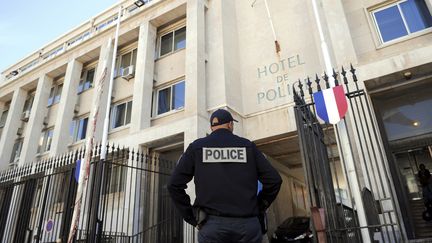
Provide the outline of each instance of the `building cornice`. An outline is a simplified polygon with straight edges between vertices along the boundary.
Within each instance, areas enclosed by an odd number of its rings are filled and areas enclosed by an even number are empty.
[[[41,48],[30,54],[1,72],[0,83],[0,87],[21,77],[25,74],[60,55],[94,38],[111,29],[115,26],[117,17],[117,9],[119,5],[123,5],[124,9],[121,21],[125,21],[150,8],[165,0],[151,0],[143,7],[139,8],[134,4],[136,0],[125,0],[116,4],[115,4],[99,14],[93,17],[47,44]]]

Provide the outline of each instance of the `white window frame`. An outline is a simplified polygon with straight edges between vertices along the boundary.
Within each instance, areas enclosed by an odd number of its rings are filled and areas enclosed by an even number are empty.
[[[411,32],[407,23],[404,15],[400,6],[400,4],[407,1],[408,0],[400,0],[389,4],[372,10],[370,13],[375,30],[379,40],[379,42],[381,45],[390,43],[397,42],[408,37],[411,37],[415,35],[419,35],[432,31],[432,27],[426,28],[422,30],[414,32]],[[379,27],[378,22],[375,16],[375,13],[385,10],[395,6],[397,6],[400,15],[403,21],[406,32],[407,30],[407,35],[402,36],[385,42],[381,34]],[[432,13],[431,2],[430,4],[429,0],[425,0],[428,10]]]
[[[132,47],[134,48],[127,48],[127,51],[122,51],[116,58],[116,67],[115,71],[116,77],[121,76],[123,70],[133,65],[136,66],[137,54],[137,47]],[[131,54],[131,59],[128,66],[124,67],[121,66],[123,57],[127,55],[127,54]]]
[[[23,112],[27,112],[26,111],[30,112],[32,108],[35,96],[35,91],[31,91],[33,92],[29,92],[27,98],[26,98],[23,110]]]
[[[22,152],[23,140],[24,139],[20,138],[14,141],[16,142],[14,143],[12,152],[10,160],[10,164],[14,164],[14,163],[18,162],[18,161],[20,157]],[[16,147],[16,144],[18,144],[18,147]]]
[[[87,137],[87,132],[89,128],[89,116],[81,116],[83,117],[78,117],[73,120],[72,123],[73,128],[72,135],[71,133],[73,143],[83,140]],[[78,136],[80,121],[87,119],[87,127],[85,131],[85,135],[84,138],[80,138],[79,140]]]
[[[186,48],[186,44],[184,48],[180,48],[176,50],[175,50],[174,46],[175,42],[175,32],[180,29],[184,27],[186,27],[186,31],[187,29],[187,28],[185,20],[181,20],[174,24],[163,30],[158,33],[157,42],[157,57],[160,58],[170,55],[178,51],[182,50]],[[172,47],[171,51],[163,55],[161,55],[162,41],[162,37],[170,33],[171,33],[172,33],[173,36],[172,41]],[[185,41],[187,41],[187,34],[186,37]]]
[[[50,107],[54,105],[59,103],[60,102],[63,89],[63,82],[60,82],[53,84],[52,89],[51,87],[50,94],[48,99],[48,103],[47,107]],[[59,92],[60,86],[61,87],[60,94]],[[52,99],[52,101],[50,104],[50,99]],[[58,100],[56,100],[56,97],[58,97]]]
[[[5,106],[3,110],[1,115],[0,116],[0,129],[4,127],[6,123],[10,107],[10,103],[6,105]],[[4,117],[4,121],[1,120],[3,120],[2,118]]]
[[[78,94],[80,94],[94,87],[94,84],[96,76],[96,67],[90,67],[92,68],[87,68],[84,70],[83,70],[80,81],[78,87],[77,95]],[[85,83],[86,83],[88,78],[88,74],[92,69],[94,73],[93,78],[93,79],[89,87],[87,88],[85,88]],[[82,87],[81,89],[79,88]]]
[[[43,130],[40,138],[39,143],[38,153],[44,153],[50,151],[52,146],[52,140],[54,131],[54,127],[52,127]],[[51,139],[49,145],[49,149],[47,149],[48,145],[47,140],[48,142],[48,135],[51,130],[52,132],[52,134]]]
[[[102,195],[108,195],[118,193],[120,193],[124,191],[126,187],[126,180],[127,178],[126,169],[127,168],[122,165],[112,164],[111,163],[109,169],[108,167],[109,175],[110,175],[108,179],[109,181],[109,186],[108,191],[104,191]]]
[[[131,104],[131,114],[132,116],[133,103],[132,99],[129,99],[116,103],[112,106],[110,120],[110,130],[116,130],[126,126],[130,124],[131,121],[130,120],[128,124],[127,121],[128,105],[129,101]],[[117,114],[117,110],[118,106],[122,105],[125,104],[125,105],[124,124],[116,127],[114,127],[114,123],[116,119]]]
[[[161,86],[154,90],[153,108],[153,112],[152,116],[154,117],[158,117],[173,113],[174,112],[184,110],[185,104],[183,104],[183,106],[179,108],[173,109],[172,105],[173,91],[172,93],[173,87],[174,86],[182,82],[184,82],[185,83],[185,97],[186,96],[186,83],[185,79],[184,78],[167,85]],[[170,99],[169,103],[170,107],[169,111],[159,114],[158,115],[159,102],[158,104],[159,98],[159,93],[162,89],[163,90],[167,88],[170,88],[171,92],[170,93]],[[183,102],[186,102],[186,97],[185,98],[185,101]]]

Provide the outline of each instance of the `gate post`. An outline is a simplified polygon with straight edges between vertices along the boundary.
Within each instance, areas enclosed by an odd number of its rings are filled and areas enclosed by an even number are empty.
[[[312,218],[312,219],[315,230],[317,233],[318,243],[326,243],[326,234],[325,215],[324,210],[323,208],[313,207],[311,208]]]
[[[93,185],[91,191],[91,195],[92,199],[91,200],[89,220],[89,236],[86,242],[101,242],[102,238],[102,229],[103,223],[99,215],[99,207],[100,201],[101,187],[103,180],[103,166],[105,162],[105,159],[101,159],[96,163],[93,178]]]
[[[372,241],[369,232],[367,220],[362,197],[361,194],[360,186],[358,177],[353,156],[352,147],[349,140],[348,136],[348,132],[344,121],[335,126],[336,138],[338,144],[339,154],[343,156],[341,156],[341,160],[348,174],[347,179],[352,189],[352,196],[354,200],[356,207],[357,211],[357,215],[359,222],[359,226],[362,227],[360,230],[362,237],[363,242],[367,243]]]
[[[3,237],[3,242],[12,242],[13,240],[12,238],[15,232],[16,223],[17,219],[17,215],[19,211],[19,208],[21,204],[22,190],[22,185],[19,184],[20,180],[20,178],[16,178],[14,181],[11,200],[8,214]]]

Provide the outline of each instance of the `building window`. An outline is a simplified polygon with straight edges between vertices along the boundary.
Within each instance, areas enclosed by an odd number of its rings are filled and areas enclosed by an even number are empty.
[[[183,108],[184,107],[185,89],[185,81],[181,81],[168,87],[167,87],[157,90],[157,115],[159,115],[168,112],[172,110],[178,110]]]
[[[95,74],[95,68],[91,68],[93,69],[86,70],[82,73],[82,77],[79,84],[78,89],[78,94],[79,94],[93,87],[94,78]]]
[[[70,134],[73,140],[73,142],[76,142],[86,138],[86,134],[88,123],[88,117],[84,117],[86,118],[79,118],[72,121],[72,124],[70,130]]]
[[[129,124],[131,120],[132,102],[133,101],[128,101],[130,102],[127,102],[115,105],[112,110],[111,129],[112,129],[123,126]]]
[[[28,111],[30,112],[33,104],[34,98],[34,93],[30,93],[25,101],[23,112]]]
[[[61,96],[62,91],[63,83],[59,84],[57,84],[52,87],[50,93],[50,95],[48,101],[48,106],[50,106],[59,103]]]
[[[38,152],[41,153],[45,152],[50,150],[51,148],[53,133],[54,130],[53,127],[42,132],[40,139],[39,144]]]
[[[128,52],[117,57],[116,64],[117,62],[117,68],[118,72],[116,72],[118,77],[123,75],[123,70],[124,70],[131,66],[135,67],[136,63],[137,53],[137,49],[135,49],[133,50]]]
[[[404,0],[376,10],[372,12],[380,37],[382,43],[383,43],[423,30],[432,27],[432,19],[431,12],[424,0]]]
[[[14,163],[18,161],[21,153],[23,141],[22,139],[17,139],[19,140],[16,140],[13,147],[11,156],[10,163]]]
[[[5,107],[5,109],[2,113],[2,114],[0,118],[0,128],[3,128],[5,125],[7,119],[9,107]]]
[[[126,170],[123,165],[119,165],[111,164],[108,168],[107,172],[109,177],[109,183],[108,181],[109,188],[106,188],[106,191],[104,191],[104,194],[108,194],[120,192],[123,192],[125,187],[126,177]]]
[[[182,49],[186,47],[186,28],[185,26],[180,28],[163,35],[160,38],[160,46],[159,55],[160,57],[168,54],[180,49]]]
[[[0,117],[0,138],[4,127],[6,123],[7,118],[10,105],[9,101],[8,103],[5,104],[4,109]]]

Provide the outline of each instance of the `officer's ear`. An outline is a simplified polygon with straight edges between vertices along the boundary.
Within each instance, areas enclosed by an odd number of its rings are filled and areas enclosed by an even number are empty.
[[[234,129],[234,122],[232,121],[230,121],[229,125],[229,129],[232,133]]]

